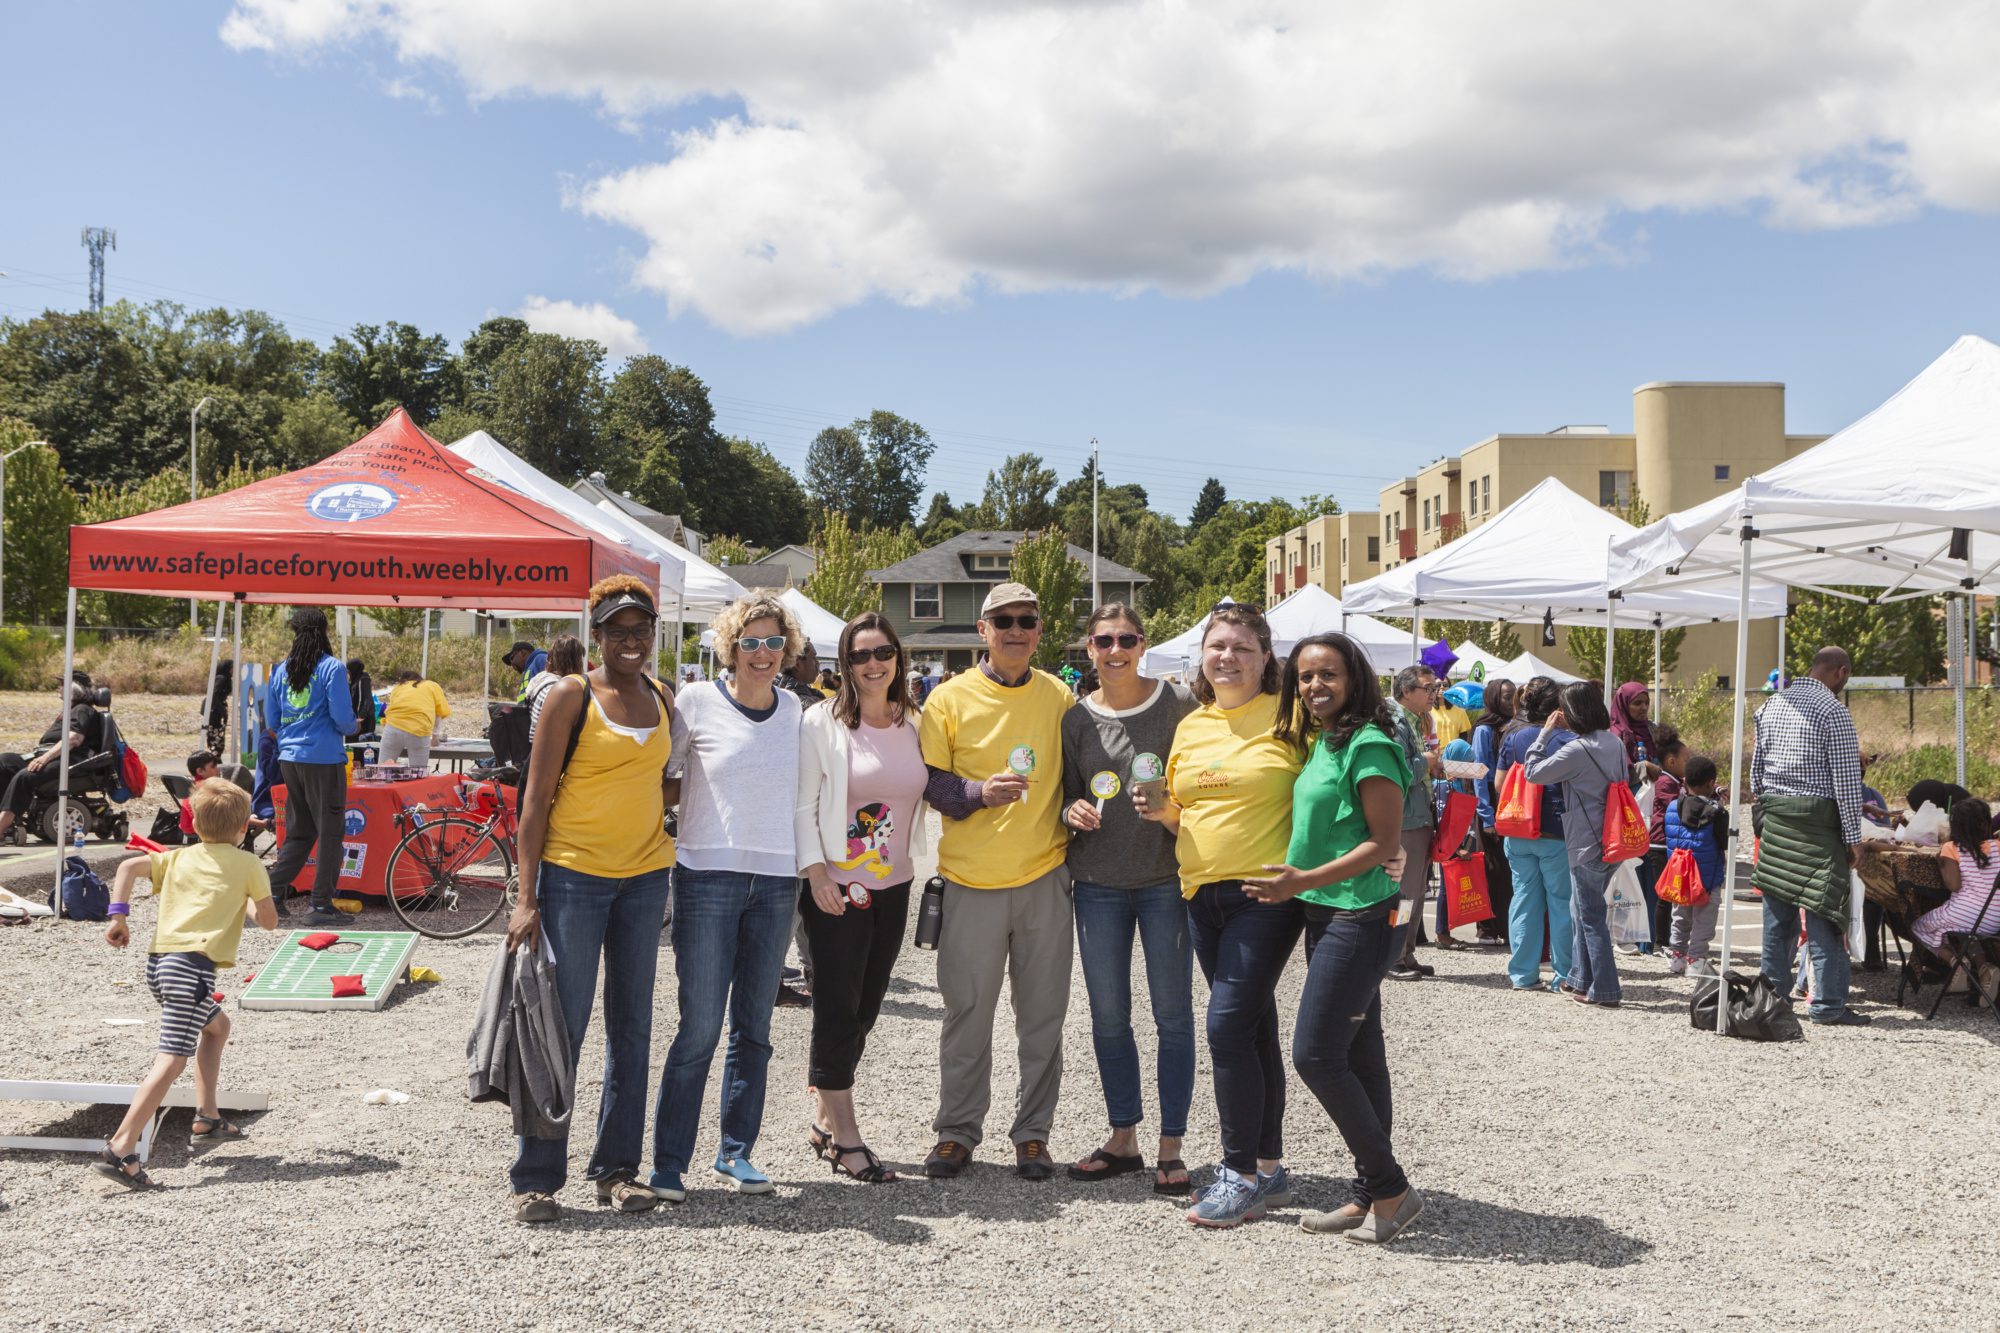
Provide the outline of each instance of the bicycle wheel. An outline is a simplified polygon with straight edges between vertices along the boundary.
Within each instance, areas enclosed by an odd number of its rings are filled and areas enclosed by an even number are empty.
[[[393,850],[387,863],[386,886],[393,911],[405,924],[427,936],[441,939],[462,938],[483,929],[511,904],[515,884],[512,852],[488,825],[459,816],[431,814],[407,832]]]

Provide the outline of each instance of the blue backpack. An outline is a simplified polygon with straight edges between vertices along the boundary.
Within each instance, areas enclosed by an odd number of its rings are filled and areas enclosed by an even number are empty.
[[[60,892],[62,916],[83,921],[102,921],[108,919],[109,891],[101,878],[79,856],[68,856],[64,860],[57,890],[51,893],[51,905],[54,905],[56,893]]]

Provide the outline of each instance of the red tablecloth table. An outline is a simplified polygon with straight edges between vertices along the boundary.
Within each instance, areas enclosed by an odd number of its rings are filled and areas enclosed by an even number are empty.
[[[404,830],[395,823],[398,810],[421,804],[433,809],[459,809],[462,805],[460,790],[465,780],[455,775],[438,774],[394,783],[358,781],[349,783],[342,840],[343,858],[338,892],[386,897],[386,865]],[[271,788],[275,804],[275,833],[281,847],[285,836],[286,786],[280,784]],[[314,883],[316,852],[292,883],[297,890],[309,893]]]

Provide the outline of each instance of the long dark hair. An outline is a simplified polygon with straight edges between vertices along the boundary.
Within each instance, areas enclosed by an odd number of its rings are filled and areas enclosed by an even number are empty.
[[[1985,800],[1969,797],[1955,803],[1950,809],[1948,826],[1952,841],[1962,856],[1970,854],[1979,868],[1986,869],[1989,859],[1984,846],[1993,836],[1991,811]]]
[[[284,664],[290,687],[294,691],[306,689],[319,662],[332,654],[325,611],[315,607],[294,608],[289,622],[295,636]]]
[[[1329,750],[1342,750],[1363,726],[1373,723],[1392,738],[1394,731],[1379,680],[1364,650],[1349,635],[1324,631],[1298,641],[1282,668],[1277,722],[1272,732],[1275,738],[1292,744],[1302,752],[1309,751],[1316,734],[1323,728]],[[1348,694],[1341,713],[1324,725],[1303,704],[1298,678],[1298,664],[1303,652],[1310,647],[1327,647],[1341,658],[1348,681]]]
[[[1483,689],[1483,711],[1473,725],[1474,732],[1485,726],[1492,727],[1497,736],[1513,720],[1516,709],[1516,686],[1513,682],[1504,680],[1487,683]]]
[[[843,627],[837,649],[839,659],[838,688],[828,706],[839,721],[852,730],[860,726],[861,704],[854,669],[849,659],[855,637],[861,632],[871,630],[881,632],[896,651],[895,667],[889,684],[888,700],[899,723],[916,710],[909,694],[907,679],[909,668],[906,652],[892,623],[878,612],[868,611],[856,616]]]
[[[1251,604],[1231,602],[1214,606],[1202,635],[1202,648],[1217,625],[1234,625],[1252,631],[1267,659],[1259,683],[1259,693],[1276,693],[1279,689],[1280,666],[1272,651],[1272,635],[1261,608]],[[1196,699],[1205,705],[1215,703],[1215,692],[1204,672],[1197,668],[1191,688]]]
[[[1601,689],[1590,681],[1577,681],[1562,687],[1560,694],[1561,704],[1567,729],[1579,736],[1586,736],[1611,728],[1611,720]]]

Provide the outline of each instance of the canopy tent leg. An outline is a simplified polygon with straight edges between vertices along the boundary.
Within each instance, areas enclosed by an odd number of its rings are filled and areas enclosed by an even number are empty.
[[[60,681],[60,716],[65,720],[60,727],[58,788],[57,799],[59,847],[62,852],[67,853],[69,829],[68,811],[71,747],[69,738],[71,734],[67,721],[71,710],[70,695],[75,665],[75,644],[77,589],[73,586],[68,589],[62,677]],[[64,914],[58,866],[58,891],[52,895],[55,919],[60,920]]]
[[[420,661],[420,673],[423,678],[428,679],[428,656],[430,644],[431,616],[432,612],[430,608],[425,608],[422,613],[422,645]]]
[[[197,725],[198,732],[206,729],[213,699],[216,668],[218,663],[226,602],[218,602],[212,644],[210,665],[200,706],[200,713]]]
[[[1656,721],[1662,718],[1662,659],[1663,629],[1660,617],[1656,616],[1654,621],[1652,683],[1650,716]]]
[[[1732,961],[1732,920],[1738,874],[1739,849],[1747,826],[1743,792],[1747,777],[1743,762],[1746,706],[1746,681],[1754,532],[1751,513],[1747,509],[1741,514],[1738,601],[1731,750],[1729,755],[1730,815],[1720,929],[1721,948],[1717,1000],[1717,1034],[1728,1034],[1727,980]]]
[[[1421,608],[1422,604],[1420,599],[1413,604],[1412,625],[1412,666],[1420,663],[1423,651],[1422,638],[1422,630],[1423,618]]]
[[[1967,772],[1966,739],[1966,683],[1969,672],[1970,652],[1969,600],[1965,597],[1952,598],[1949,619],[1949,639],[1954,697],[1955,745],[1955,783],[1961,788],[1965,788]]]
[[[1787,666],[1788,654],[1788,637],[1789,619],[1788,614],[1778,616],[1778,639],[1777,686],[1780,690],[1785,687],[1789,677]],[[1790,596],[1787,592],[1787,603]]]
[[[489,700],[491,696],[490,683],[492,656],[491,652],[493,628],[493,618],[490,613],[481,613],[485,621],[485,650],[483,662],[482,689],[482,701]]]
[[[234,603],[233,612],[232,684],[230,706],[230,721],[233,727],[233,749],[234,762],[241,763],[245,750],[246,729],[241,702],[243,603],[240,596]]]
[[[349,609],[336,608],[336,616],[340,637],[340,657],[344,663],[348,656],[348,648],[349,632],[354,612]]]
[[[1604,649],[1603,678],[1603,693],[1608,708],[1616,692],[1617,684],[1614,667],[1615,601],[1607,602],[1606,635]]]

